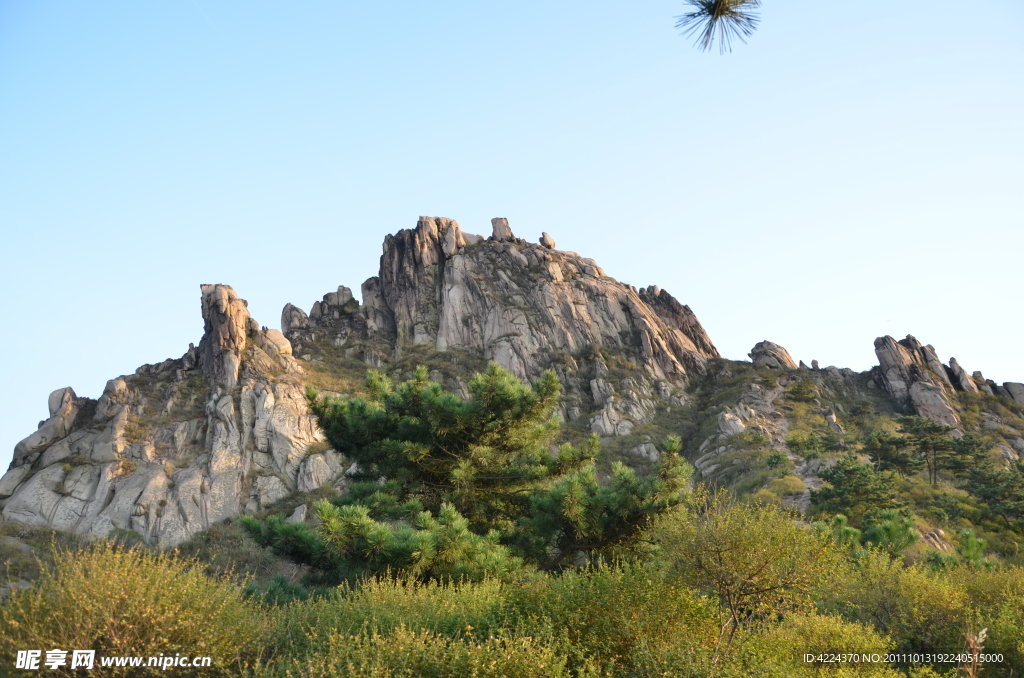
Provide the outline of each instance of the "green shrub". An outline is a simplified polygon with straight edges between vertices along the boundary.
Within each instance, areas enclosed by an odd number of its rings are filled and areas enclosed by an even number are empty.
[[[909,567],[881,552],[867,552],[841,572],[833,584],[820,592],[818,599],[820,607],[826,612],[837,613],[847,620],[872,626],[880,633],[893,639],[897,652],[933,652],[939,648],[958,649],[963,645],[963,634],[970,617],[968,596],[964,590],[923,564]]]
[[[897,678],[901,675],[884,663],[858,662],[813,664],[804,661],[804,654],[855,653],[884,655],[893,649],[891,641],[865,625],[847,622],[835,616],[797,614],[788,616],[782,623],[764,628],[741,641],[734,651],[724,653],[722,676],[750,676],[787,678],[813,672],[815,676],[850,676],[878,678]]]
[[[525,678],[575,676],[579,678],[596,677],[596,673],[586,670],[570,674],[567,668],[567,658],[556,644],[534,637],[503,634],[497,636],[477,637],[469,630],[465,639],[455,639],[427,631],[414,631],[402,626],[387,634],[370,633],[351,635],[333,633],[327,636],[323,652],[280,664],[261,673],[264,677],[313,678]]]
[[[520,587],[511,594],[512,609],[519,628],[530,627],[537,634],[547,623],[554,633],[561,630],[574,668],[586,668],[588,659],[593,659],[601,670],[629,675],[652,649],[670,646],[685,650],[695,656],[709,656],[719,629],[719,617],[715,602],[697,593],[682,582],[652,568],[626,564],[616,567],[606,566],[540,579]]]
[[[997,668],[1009,675],[1024,675],[1024,568],[1009,566],[985,570],[963,565],[943,573],[943,577],[953,587],[964,592],[975,615],[974,628],[988,628],[985,653],[999,653],[1004,655],[1004,663]],[[993,671],[985,669],[986,676]]]
[[[508,589],[499,581],[491,577],[475,583],[427,582],[383,578],[366,580],[357,588],[345,586],[320,599],[286,609],[288,635],[311,634],[310,647],[316,647],[316,633],[329,630],[344,635],[355,635],[367,628],[376,633],[387,634],[403,626],[415,631],[425,631],[453,637],[458,636],[469,626],[484,634],[495,633],[505,625]]]
[[[732,637],[741,627],[791,611],[811,608],[811,591],[829,577],[839,558],[839,553],[832,540],[795,521],[792,514],[776,506],[757,504],[739,505],[717,498],[691,516],[662,531],[669,542],[664,549],[682,580],[716,597],[728,622],[721,625],[722,631]]]
[[[801,379],[788,387],[785,392],[786,398],[795,402],[805,403],[814,401],[818,394],[817,388],[813,382],[807,379]]]
[[[30,589],[12,592],[4,605],[0,606],[0,665],[13,666],[17,649],[95,649],[97,657],[111,655],[151,656],[180,654],[211,656],[214,667],[202,669],[202,675],[236,675],[239,669],[260,657],[269,643],[270,620],[266,614],[243,600],[241,589],[230,583],[212,580],[203,575],[199,563],[135,548],[120,548],[106,541],[76,553],[64,552],[56,554],[54,568],[45,570]],[[145,675],[148,670],[135,668],[118,672],[115,668],[107,675]]]
[[[766,484],[765,489],[780,497],[796,495],[802,493],[806,488],[805,482],[795,475],[787,475],[773,480]]]

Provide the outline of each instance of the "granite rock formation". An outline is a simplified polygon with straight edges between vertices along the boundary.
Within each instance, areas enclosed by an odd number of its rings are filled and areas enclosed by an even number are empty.
[[[227,285],[202,285],[200,304],[206,330],[198,347],[191,347],[181,358],[139,368],[135,374],[109,380],[99,401],[77,397],[71,388],[58,389],[49,398],[50,416],[37,431],[18,444],[12,465],[0,481],[1,514],[6,521],[70,531],[92,537],[103,537],[116,529],[135,530],[149,543],[173,546],[215,522],[260,509],[297,489],[308,490],[333,481],[341,474],[341,459],[330,449],[310,456],[309,450],[323,438],[306,407],[301,365],[291,355],[291,343],[277,330],[262,328],[250,317],[245,302]]]
[[[797,364],[792,358],[785,348],[772,342],[766,340],[756,344],[748,355],[752,360],[755,365],[763,366],[774,369],[784,369],[789,370],[798,368]]]
[[[878,337],[874,343],[876,356],[879,360],[878,376],[879,385],[896,400],[908,402],[918,415],[958,429],[963,425],[950,398],[954,390],[954,386],[947,372],[948,368],[940,361],[932,345],[923,345],[914,337],[909,335],[904,339],[897,341],[890,336]],[[959,376],[954,374],[959,384]]]
[[[317,302],[307,320],[293,305],[286,306],[282,316],[286,336],[301,343],[309,340],[311,330],[321,327],[335,331],[339,341],[351,337],[376,339],[384,352],[397,355],[411,346],[428,345],[439,351],[458,349],[477,351],[523,378],[534,378],[560,354],[573,354],[596,344],[631,355],[652,378],[682,385],[690,372],[700,372],[708,359],[720,356],[689,308],[655,287],[642,292],[606,276],[593,260],[515,238],[506,219],[492,219],[493,234],[486,241],[474,236],[475,245],[469,245],[457,222],[452,219],[421,217],[415,229],[403,230],[385,239],[379,274],[363,283],[363,306],[343,300]]]

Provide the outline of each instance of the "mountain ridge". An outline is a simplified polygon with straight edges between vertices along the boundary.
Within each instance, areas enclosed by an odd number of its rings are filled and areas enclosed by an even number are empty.
[[[281,331],[260,326],[230,285],[201,285],[202,339],[182,355],[109,381],[100,399],[79,398],[70,387],[49,396],[49,418],[16,446],[13,462],[0,481],[0,513],[5,521],[71,531],[95,538],[115,530],[135,530],[148,543],[172,546],[222,520],[267,509],[294,492],[345,491],[348,461],[327,446],[304,402],[307,385],[329,393],[358,393],[364,371],[371,366],[401,377],[417,364],[427,364],[432,379],[465,396],[467,378],[493,360],[524,380],[535,378],[545,369],[554,369],[564,386],[559,411],[569,436],[599,435],[608,451],[643,469],[659,460],[654,434],[685,432],[686,451],[704,481],[734,483],[752,463],[735,456],[746,431],[765,436],[768,448],[788,456],[804,488],[783,498],[791,505],[805,509],[822,464],[797,456],[786,442],[792,420],[782,397],[786,388],[806,381],[824,402],[810,415],[820,430],[843,431],[843,402],[874,400],[883,410],[917,414],[960,430],[965,427],[958,393],[984,394],[1019,407],[1024,403],[1024,385],[987,381],[979,372],[969,376],[954,358],[944,365],[935,350],[912,338],[879,337],[874,346],[880,365],[865,373],[797,364],[783,347],[765,340],[751,349],[752,379],[709,415],[698,409],[697,381],[733,379],[741,364],[723,359],[691,309],[657,286],[638,289],[608,276],[594,260],[561,250],[546,232],[537,244],[515,237],[506,219],[494,218],[489,238],[463,232],[456,221],[441,217],[420,217],[416,226],[385,237],[378,274],[361,285],[362,303],[344,285],[315,302],[309,312],[290,303],[282,309]],[[1004,437],[1007,459],[1017,452],[1016,437]]]

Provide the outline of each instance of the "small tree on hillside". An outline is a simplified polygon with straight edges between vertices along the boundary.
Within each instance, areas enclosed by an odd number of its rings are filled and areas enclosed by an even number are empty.
[[[904,416],[897,419],[900,426],[900,432],[905,436],[908,443],[913,449],[917,457],[923,460],[927,469],[929,483],[934,486],[938,481],[938,471],[947,467],[953,450],[952,439],[949,435],[953,428],[926,418],[915,416]]]
[[[863,525],[867,517],[868,522],[881,512],[900,507],[896,494],[896,479],[892,472],[876,472],[872,466],[862,463],[850,454],[838,460],[836,465],[821,471],[818,475],[828,484],[816,491],[811,491],[811,503],[817,512],[829,515],[841,514],[848,517],[853,525]]]
[[[863,440],[863,451],[870,457],[876,471],[896,471],[901,478],[905,478],[924,464],[924,460],[915,456],[907,441],[904,437],[884,431],[876,431],[865,436]]]
[[[485,373],[474,376],[467,401],[428,380],[426,368],[418,368],[413,378],[395,387],[382,372],[368,372],[366,398],[321,398],[311,390],[306,396],[331,446],[356,462],[357,470],[346,496],[315,505],[320,524],[316,532],[304,524],[289,525],[277,518],[262,523],[250,518],[242,522],[254,537],[283,554],[318,568],[336,579],[389,570],[421,577],[475,577],[513,569],[526,560],[548,570],[571,564],[581,554],[598,554],[630,546],[646,528],[651,517],[681,502],[692,469],[679,457],[679,439],[666,440],[664,460],[643,479],[622,464],[614,464],[609,478],[600,479],[595,463],[600,447],[595,437],[581,447],[565,444],[555,449],[552,444],[560,429],[554,414],[561,388],[553,371],[545,372],[530,388],[493,362]]]
[[[970,469],[980,464],[983,465],[991,461],[990,451],[993,447],[991,442],[984,437],[968,431],[960,439],[955,439],[951,441],[952,453],[946,461],[945,467],[950,470],[956,475],[961,477],[967,474]]]
[[[975,464],[968,470],[968,482],[966,486],[970,494],[984,502],[992,513],[1001,517],[1008,527],[1020,527],[1019,521],[1024,520],[1024,462],[1018,460],[1001,469],[989,455],[978,455]]]
[[[838,551],[829,537],[795,521],[795,516],[778,507],[767,505],[741,505],[730,502],[719,494],[672,529],[673,543],[666,550],[675,563],[680,574],[691,583],[716,595],[723,611],[720,638],[732,639],[740,627],[759,620],[773,619],[787,612],[812,607],[811,591],[826,578],[836,566]]]
[[[896,510],[891,509],[883,512],[878,516],[877,521],[864,532],[864,541],[879,548],[895,558],[917,541],[919,536],[912,519]]]

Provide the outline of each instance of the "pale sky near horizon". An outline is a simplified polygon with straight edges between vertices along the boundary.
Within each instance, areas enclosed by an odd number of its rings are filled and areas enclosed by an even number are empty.
[[[199,283],[231,283],[261,323],[276,328],[286,301],[305,308],[342,283],[354,289],[376,272],[383,236],[415,225],[418,215],[454,217],[466,231],[488,235],[490,217],[507,216],[516,235],[535,241],[547,230],[562,248],[596,259],[609,275],[638,286],[657,284],[691,307],[725,357],[742,360],[757,340],[778,341],[798,359],[865,370],[874,365],[873,338],[911,334],[996,381],[1024,381],[1021,304],[1024,243],[1024,4],[1010,0],[976,4],[764,0],[760,30],[730,54],[700,53],[672,27],[683,2],[295,2],[188,0],[86,3],[0,0],[0,282],[9,320],[0,402],[0,472],[9,464],[14,445],[46,417],[46,394],[69,384],[80,395],[98,397],[106,380],[183,352],[201,337]]]

